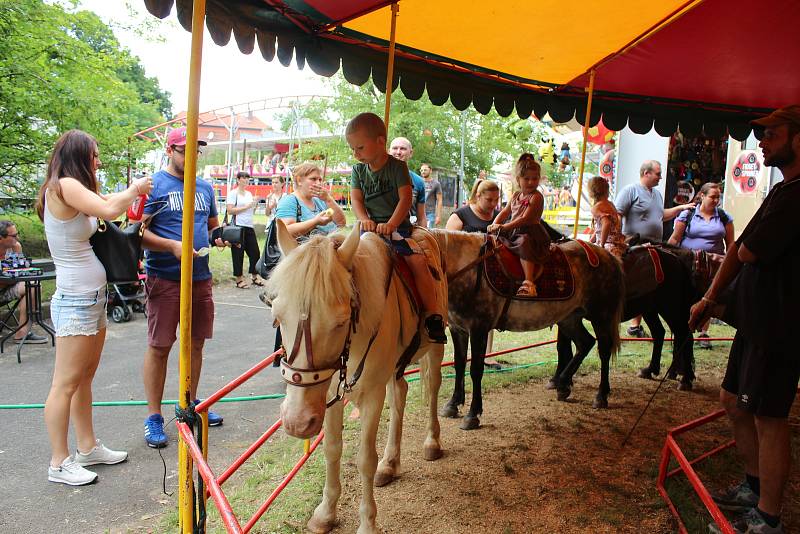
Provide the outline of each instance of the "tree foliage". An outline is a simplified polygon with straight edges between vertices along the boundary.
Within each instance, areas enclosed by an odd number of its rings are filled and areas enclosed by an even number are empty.
[[[393,92],[389,139],[402,135],[410,140],[415,152],[409,164],[411,169],[418,169],[424,161],[436,167],[457,171],[460,167],[462,127],[464,133],[465,157],[464,172],[467,185],[471,185],[481,169],[491,170],[495,165],[512,163],[522,151],[534,151],[546,130],[534,120],[523,120],[514,115],[507,118],[500,117],[494,110],[489,115],[481,115],[472,108],[460,112],[448,104],[435,107],[426,96],[416,101],[405,98],[401,91]],[[310,119],[325,131],[341,133],[348,120],[359,113],[370,111],[384,117],[384,96],[369,82],[360,87],[350,84],[338,73],[327,82],[332,98],[315,100],[297,112],[303,117]],[[338,139],[305,145],[298,156],[305,159],[322,153],[328,156],[330,165],[353,161],[343,135]],[[295,118],[295,112],[288,112],[281,117],[282,129],[287,132]]]
[[[74,128],[85,130],[98,138],[106,179],[112,183],[123,178],[128,159],[128,135],[162,120],[170,112],[169,94],[160,89],[157,80],[147,77],[137,58],[121,47],[110,28],[91,12],[75,10],[75,3],[65,6],[37,0],[0,0],[0,183],[0,190],[12,196],[21,197],[30,195],[35,188],[55,139],[64,131]],[[134,158],[146,148],[135,142],[131,147]]]

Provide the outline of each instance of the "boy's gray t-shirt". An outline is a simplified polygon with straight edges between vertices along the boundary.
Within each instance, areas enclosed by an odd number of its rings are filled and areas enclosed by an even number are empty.
[[[615,205],[623,220],[622,233],[627,237],[638,233],[643,240],[656,241],[663,241],[663,223],[664,203],[663,198],[659,190],[654,188],[651,190],[639,183],[628,185],[620,191],[615,200]]]

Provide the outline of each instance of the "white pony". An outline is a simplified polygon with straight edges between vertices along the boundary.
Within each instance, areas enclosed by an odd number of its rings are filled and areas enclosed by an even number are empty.
[[[390,482],[399,471],[402,423],[408,385],[403,377],[396,378],[397,364],[418,329],[418,318],[405,288],[393,269],[388,248],[376,234],[360,235],[360,223],[356,224],[343,243],[340,236],[327,237],[317,236],[299,246],[278,220],[278,241],[284,256],[268,280],[266,291],[275,320],[280,324],[287,355],[281,361],[281,373],[287,384],[287,395],[281,406],[283,425],[289,436],[309,438],[319,433],[324,423],[325,437],[326,478],[322,501],[315,510],[308,524],[311,532],[328,532],[335,526],[337,502],[341,494],[340,463],[342,448],[343,409],[342,396],[349,399],[359,408],[362,430],[357,464],[362,481],[359,534],[380,532],[376,522],[377,509],[373,493],[373,483],[380,486]],[[442,456],[437,407],[444,347],[423,341],[411,361],[421,360],[429,407],[429,417],[423,451],[424,459],[434,460]],[[387,394],[391,410],[388,438],[384,455],[379,464],[376,449],[376,436],[382,408]]]

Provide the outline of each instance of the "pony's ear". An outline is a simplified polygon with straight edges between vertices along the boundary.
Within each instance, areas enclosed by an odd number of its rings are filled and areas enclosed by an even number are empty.
[[[282,220],[278,219],[276,223],[278,231],[277,238],[279,247],[283,255],[285,256],[298,247],[298,243],[290,233]]]
[[[360,239],[360,229],[361,225],[360,221],[356,221],[351,232],[347,237],[338,250],[339,259],[348,270],[352,270],[353,259],[358,247]]]

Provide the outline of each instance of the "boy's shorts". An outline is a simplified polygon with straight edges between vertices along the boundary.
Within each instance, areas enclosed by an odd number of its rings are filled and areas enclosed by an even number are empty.
[[[395,253],[401,256],[409,256],[422,253],[421,249],[416,244],[412,239],[410,243],[409,241],[411,237],[411,228],[405,229],[399,229],[390,235],[390,242]]]

